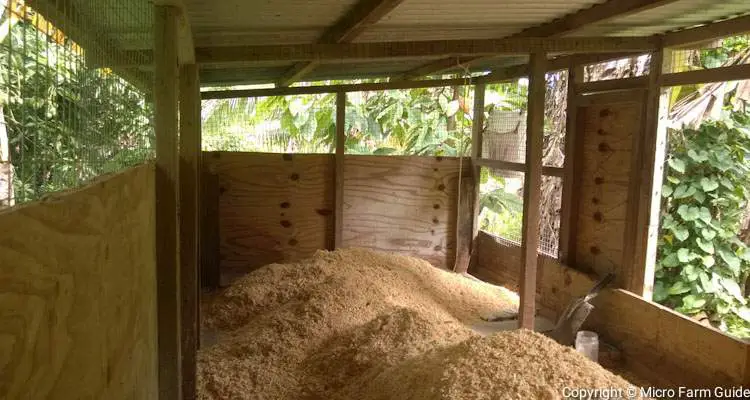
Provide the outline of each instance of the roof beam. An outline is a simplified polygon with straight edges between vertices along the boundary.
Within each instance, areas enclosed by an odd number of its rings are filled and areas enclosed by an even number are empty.
[[[360,34],[368,27],[375,23],[405,0],[360,0],[349,12],[334,25],[326,30],[319,41],[319,43],[346,43],[350,42]],[[283,74],[277,82],[277,86],[283,87],[288,86],[300,79],[305,75],[313,70],[317,66],[316,62],[305,61],[296,64]]]
[[[588,25],[639,12],[671,3],[677,0],[610,0],[604,3],[595,5],[541,25],[528,28],[508,38],[557,37],[578,30]],[[455,58],[449,58],[430,63],[419,67],[402,75],[406,80],[437,73],[453,68],[458,65]],[[474,57],[469,59],[460,60],[462,64],[470,64],[486,57]]]
[[[339,44],[311,44],[256,46],[213,47],[196,49],[196,59],[198,63],[221,63],[279,61],[316,61],[385,59],[419,57],[509,54],[517,55],[532,52],[565,53],[636,52],[648,52],[657,48],[661,40],[654,37],[575,37],[571,38],[530,38],[420,41],[408,42],[386,42]]]
[[[723,37],[742,34],[750,32],[750,15],[734,18],[697,27],[664,34],[663,41],[664,47],[683,47]]]

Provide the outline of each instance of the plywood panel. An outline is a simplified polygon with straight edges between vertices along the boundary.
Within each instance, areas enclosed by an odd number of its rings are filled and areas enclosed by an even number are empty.
[[[454,263],[459,162],[458,158],[426,157],[359,156],[351,155],[345,158],[344,175],[344,247],[356,246],[422,257],[437,267],[452,268]],[[470,163],[465,159],[463,169],[470,174]]]
[[[617,273],[619,283],[628,272],[622,269],[625,258],[623,253],[627,221],[629,190],[631,184],[634,135],[640,131],[641,105],[636,102],[625,102],[613,104],[595,104],[579,108],[578,116],[582,151],[578,191],[579,203],[575,242],[576,253],[574,258],[577,266],[583,269],[592,270],[601,275],[610,272]]]
[[[157,378],[155,212],[155,168],[151,165],[144,165],[107,178],[82,189],[49,197],[45,200],[0,212],[0,306],[0,399],[153,399],[158,397]]]
[[[222,279],[227,280],[269,263],[299,259],[312,255],[317,249],[332,248],[333,232],[334,163],[333,155],[302,155],[214,152],[204,154],[203,161],[209,170],[218,176],[219,190],[220,251]]]
[[[665,386],[681,386],[691,387],[747,384],[749,345],[661,306],[647,301],[629,292],[618,289],[604,291],[594,302],[595,308],[584,327],[598,332],[602,339],[620,349],[628,367],[654,384]],[[540,259],[538,276],[538,299],[540,307],[557,314],[573,299],[586,293],[595,284],[592,277],[545,257]],[[520,270],[520,248],[505,245],[486,233],[481,232],[477,240],[478,264],[468,271],[478,278],[511,288],[517,287]]]

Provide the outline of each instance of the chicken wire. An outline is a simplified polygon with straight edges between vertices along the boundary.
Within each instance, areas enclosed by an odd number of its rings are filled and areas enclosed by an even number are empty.
[[[508,171],[486,168],[482,167],[481,171],[479,223],[480,229],[501,239],[509,245],[520,246],[522,238],[523,200],[524,175],[509,176]],[[562,179],[558,177],[543,176],[542,181],[540,209],[540,236],[538,252],[554,258],[558,257]]]
[[[598,81],[620,79],[644,76],[648,75],[650,70],[650,54],[644,54],[635,56],[622,58],[584,66],[584,82]]]
[[[152,85],[141,51],[123,51],[123,36],[111,30],[114,25],[128,31],[127,44],[145,49],[151,38],[151,8],[149,4],[123,3],[112,1],[74,1],[28,2],[21,0],[0,0],[2,11],[0,18],[0,143],[0,205],[6,206],[38,199],[48,193],[75,187],[97,176],[121,170],[153,157],[152,105],[148,102]]]
[[[335,152],[336,93],[323,94],[203,100],[202,105],[202,125],[203,149],[209,151],[234,151],[284,153],[331,153]]]
[[[486,120],[482,135],[482,158],[517,163],[524,163],[526,151],[526,135],[528,92],[528,80],[524,79],[513,82],[487,85],[485,95],[485,104]],[[505,175],[511,178],[517,177],[518,173],[510,171]]]
[[[454,86],[447,87],[357,92],[347,93],[347,98],[345,134],[346,139],[345,146],[346,152],[352,154],[447,156],[469,155],[472,122],[474,86]]]
[[[674,49],[668,52],[664,60],[666,72],[672,73],[717,68],[750,63],[750,35],[737,35],[718,39],[707,43],[703,43],[688,48]]]

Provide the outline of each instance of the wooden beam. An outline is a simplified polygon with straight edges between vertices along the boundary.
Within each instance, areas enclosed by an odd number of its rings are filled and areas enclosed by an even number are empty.
[[[219,179],[216,173],[211,171],[206,163],[202,162],[201,165],[202,169],[200,182],[201,186],[201,233],[200,256],[201,258],[200,269],[201,288],[218,289],[221,284],[220,257],[220,247],[221,233],[219,217],[220,187]]]
[[[480,197],[481,169],[477,162],[482,156],[482,147],[484,123],[484,113],[485,105],[486,85],[482,83],[475,85],[474,92],[473,117],[472,124],[471,160],[473,177],[474,181],[472,212],[471,254],[469,262],[470,264],[475,262],[475,251],[474,244],[480,228],[478,217],[480,210]]]
[[[172,6],[178,10],[178,38],[177,42],[178,52],[178,59],[179,65],[186,65],[195,64],[195,48],[193,38],[192,30],[187,10],[183,0],[153,0],[152,3],[156,6]]]
[[[576,92],[580,94],[592,93],[619,90],[627,90],[645,88],[648,86],[649,80],[648,76],[640,76],[642,77],[637,77],[618,79],[600,80],[598,81],[582,82],[574,84]]]
[[[502,170],[522,172],[526,172],[526,167],[524,163],[511,162],[507,161],[480,158],[474,162],[476,166]],[[564,172],[563,168],[543,166],[542,169],[542,174],[546,176],[563,177]]]
[[[155,47],[161,51],[155,53],[154,121],[156,144],[156,227],[157,292],[159,398],[173,400],[182,399],[181,391],[180,332],[179,272],[177,230],[177,192],[178,170],[177,136],[178,128],[178,58],[176,45],[178,32],[178,9],[167,6],[154,6],[154,27]]]
[[[399,75],[392,77],[395,79],[400,79],[407,80],[414,79],[425,76],[438,74],[444,71],[451,70],[457,67],[464,65],[468,66],[472,62],[479,58],[475,56],[467,56],[463,57],[453,57],[440,59],[423,65]]]
[[[200,233],[199,203],[200,191],[199,181],[201,172],[200,162],[201,156],[201,112],[200,89],[197,64],[182,66],[179,73],[180,82],[179,93],[180,118],[179,155],[180,159],[179,178],[179,227],[181,320],[181,347],[183,380],[182,385],[183,399],[196,399],[196,355],[199,331],[198,309],[199,283],[198,273]]]
[[[509,37],[511,38],[554,37],[573,32],[589,25],[628,15],[671,3],[677,0],[610,0],[604,3],[595,5],[535,27],[528,28]],[[404,74],[412,78],[433,74],[454,67],[456,59],[444,59],[417,68]],[[484,57],[464,58],[462,64],[468,64],[486,58]],[[452,60],[454,65],[448,66],[451,62]],[[430,66],[435,66],[431,71]]]
[[[652,53],[650,78],[646,100],[643,107],[643,130],[642,139],[633,150],[639,154],[633,165],[639,167],[632,170],[632,179],[638,179],[638,185],[633,189],[635,193],[628,199],[634,201],[633,212],[629,218],[635,220],[632,232],[625,231],[625,240],[633,241],[624,249],[633,255],[624,261],[630,263],[624,265],[630,273],[625,278],[625,289],[650,300],[652,296],[659,228],[659,216],[661,204],[661,190],[667,138],[666,126],[660,123],[661,116],[668,106],[668,92],[659,86],[664,65],[664,50]]]
[[[349,12],[334,25],[327,29],[319,41],[319,43],[346,43],[350,42],[360,34],[368,27],[374,24],[405,0],[359,0],[352,8]],[[304,62],[296,64],[285,73],[277,82],[278,87],[286,87],[299,80],[306,74],[312,71],[318,64],[314,62]]]
[[[583,154],[581,150],[582,142],[578,137],[578,129],[577,115],[578,111],[576,86],[583,82],[584,73],[582,64],[569,67],[568,71],[567,94],[565,149],[565,159],[563,168],[561,209],[559,239],[559,258],[561,262],[573,265],[575,252],[575,228],[578,216],[577,210],[579,202],[576,178],[579,174]]]
[[[347,96],[345,92],[338,92],[336,99],[336,142],[335,165],[335,192],[334,205],[335,209],[334,216],[334,247],[337,249],[342,247],[343,241],[344,187],[344,172],[345,142],[346,138],[345,131],[345,124],[346,98]]]
[[[664,34],[663,39],[663,43],[664,47],[684,47],[689,46],[723,37],[744,34],[750,32],[750,15],[734,18],[697,27]]]
[[[719,82],[750,79],[750,63],[709,69],[672,73],[665,73],[661,75],[659,85],[665,87],[688,85],[702,83]]]
[[[530,58],[530,69],[527,120],[526,157],[525,156],[526,171],[524,183],[523,218],[522,225],[521,260],[522,270],[520,285],[519,327],[533,330],[536,306],[536,286],[538,251],[540,231],[539,225],[542,176],[543,143],[544,131],[544,109],[546,86],[546,55],[542,53],[533,53]]]
[[[475,184],[474,175],[471,170],[471,163],[465,163],[469,165],[462,165],[463,168],[459,168],[459,185],[456,198],[457,202],[456,223],[457,228],[455,234],[456,245],[454,266],[452,271],[463,274],[467,272],[469,268],[471,256],[471,244],[473,239],[475,212],[475,188],[479,186]],[[464,163],[467,159],[463,156],[458,163]]]
[[[622,51],[652,51],[658,46],[658,40],[653,37],[574,37],[570,38],[537,38],[448,40],[328,44],[306,44],[208,47],[196,48],[196,59],[198,63],[219,63],[281,61],[367,60],[371,59],[443,56],[477,55],[524,54],[530,51],[537,52],[588,53]]]

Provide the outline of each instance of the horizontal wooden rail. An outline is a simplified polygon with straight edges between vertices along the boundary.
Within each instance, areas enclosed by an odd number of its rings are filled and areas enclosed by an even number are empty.
[[[708,69],[675,73],[668,73],[661,76],[660,85],[666,87],[704,83],[719,82],[750,79],[750,64],[737,65]]]
[[[631,89],[644,88],[648,86],[648,76],[641,76],[643,77],[638,77],[619,79],[614,79],[586,82],[576,84],[576,92],[580,94],[585,93],[602,92],[618,90],[627,90]]]
[[[526,172],[526,168],[525,164],[521,163],[481,158],[475,161],[475,166],[504,170],[520,172]],[[563,177],[563,168],[557,167],[543,166],[542,173],[545,176]]]

